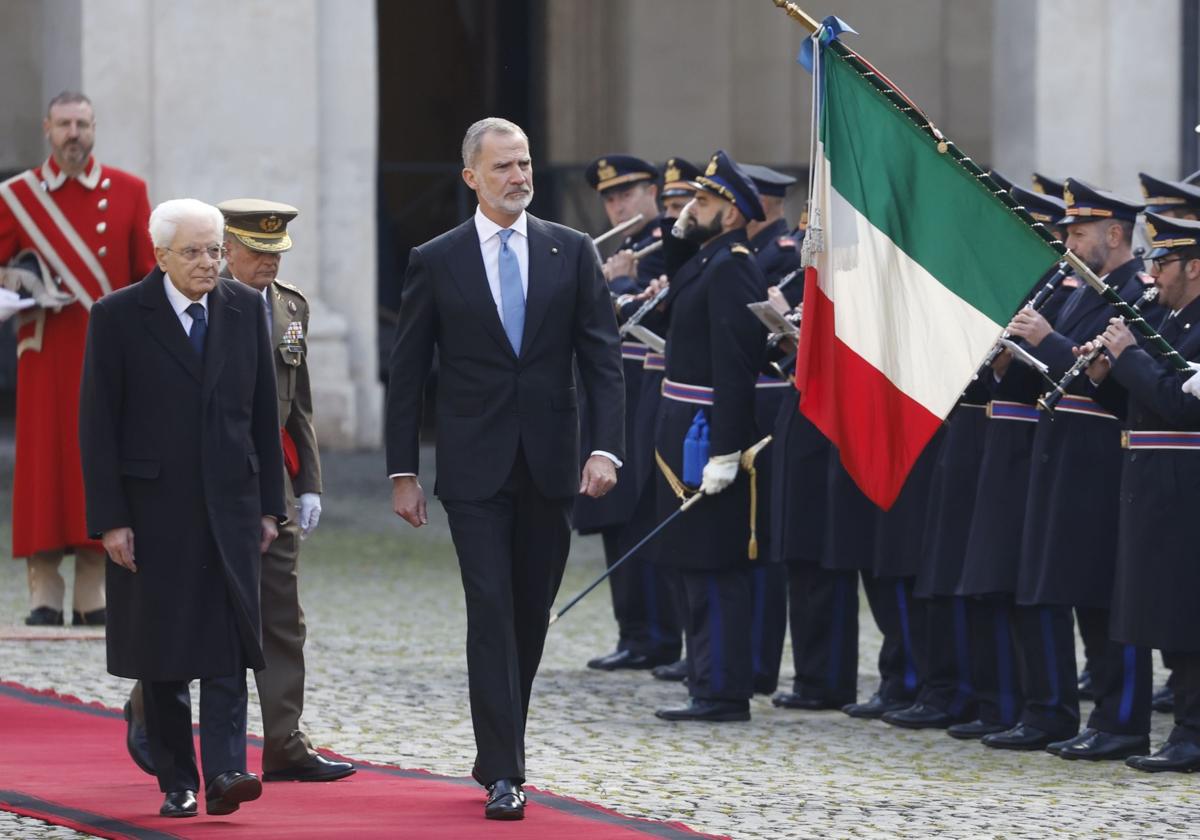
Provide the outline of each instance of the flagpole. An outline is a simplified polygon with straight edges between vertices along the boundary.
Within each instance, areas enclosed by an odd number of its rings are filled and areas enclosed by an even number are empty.
[[[1103,281],[1041,222],[1036,220],[994,179],[968,156],[963,153],[935,127],[925,114],[887,78],[841,41],[834,38],[824,45],[846,61],[849,65],[936,143],[937,152],[948,156],[979,181],[999,200],[1037,233],[1039,237],[1072,266],[1080,277],[1130,322],[1130,326],[1143,337],[1179,371],[1189,370],[1188,364],[1177,351],[1138,315],[1137,311],[1121,297],[1118,291]],[[823,25],[790,0],[772,0],[773,4],[813,34]]]

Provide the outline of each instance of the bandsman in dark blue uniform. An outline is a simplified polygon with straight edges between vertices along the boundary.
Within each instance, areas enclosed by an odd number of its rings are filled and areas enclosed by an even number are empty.
[[[1112,606],[1111,638],[1142,649],[1157,648],[1170,652],[1176,675],[1175,724],[1167,740],[1154,754],[1129,756],[1126,763],[1139,770],[1188,772],[1200,770],[1200,617],[1195,604],[1200,578],[1192,516],[1200,503],[1200,404],[1194,382],[1182,389],[1183,377],[1150,347],[1139,348],[1128,326],[1114,318],[1099,340],[1106,352],[1087,372],[1091,380],[1102,380],[1098,396],[1102,401],[1111,394],[1110,383],[1118,384],[1117,398],[1127,395],[1127,430],[1122,437],[1123,459],[1120,490],[1117,561]],[[1159,305],[1169,312],[1157,330],[1185,359],[1200,360],[1200,223],[1151,214],[1146,217]]]
[[[979,375],[990,388],[983,448],[958,593],[966,598],[970,659],[970,681],[976,704],[976,718],[949,726],[948,734],[961,739],[974,739],[1009,729],[1017,723],[1021,710],[1021,698],[1012,638],[1012,618],[1017,574],[1015,558],[1019,555],[1024,526],[1024,505],[1020,503],[1028,490],[1031,450],[1038,417],[1037,399],[1047,386],[1040,374],[1005,351]],[[1065,203],[1053,196],[1013,187],[1010,193],[1035,219],[1065,237],[1056,227],[1065,215]],[[1058,285],[1039,309],[1049,319],[1078,281],[1066,286],[1055,268],[1030,290],[1029,299],[1053,279]]]
[[[578,497],[574,512],[574,527],[582,534],[601,533],[607,565],[611,565],[655,526],[655,501],[651,453],[645,443],[653,428],[647,423],[639,424],[643,366],[649,350],[646,345],[627,337],[622,340],[626,396],[626,438],[629,450],[616,489],[602,498]],[[602,197],[609,222],[613,227],[641,214],[646,220],[625,238],[617,252],[604,263],[603,270],[611,292],[616,295],[638,295],[663,269],[661,246],[638,258],[637,253],[661,241],[662,233],[657,204],[657,168],[646,161],[627,155],[608,155],[593,162],[586,170],[585,179]],[[588,661],[588,667],[601,670],[646,669],[678,661],[681,644],[679,625],[668,581],[650,558],[650,548],[624,563],[609,579],[619,635],[616,650]],[[582,454],[590,453],[591,445],[586,424],[581,430]]]
[[[755,384],[765,359],[765,331],[746,306],[762,298],[763,278],[746,243],[746,222],[764,217],[756,189],[723,151],[718,151],[698,179],[699,190],[687,209],[686,232],[701,248],[674,276],[665,303],[669,311],[666,369],[655,440],[659,470],[658,489],[660,518],[668,515],[698,490],[706,496],[661,535],[659,562],[680,570],[687,599],[686,629],[689,703],[683,707],[659,709],[655,714],[667,720],[748,721],[753,685],[751,634],[752,575],[755,563],[762,562],[755,539],[756,478],[740,464],[757,439],[754,405]]]
[[[1149,729],[1151,661],[1146,649],[1109,640],[1109,615],[1116,553],[1121,420],[1095,400],[1095,387],[1082,375],[1073,382],[1053,413],[1041,412],[1034,435],[1024,529],[1018,569],[1014,623],[1024,707],[1016,727],[983,737],[985,746],[1008,749],[1049,749],[1067,759],[1118,759],[1144,751]],[[1131,247],[1135,221],[1143,205],[1070,178],[1064,190],[1068,247],[1130,303],[1141,297],[1144,287]],[[1074,363],[1073,349],[1101,333],[1113,311],[1101,296],[1082,283],[1066,300],[1052,325],[1044,316],[1023,308],[1008,326],[1059,379]],[[1078,617],[1084,643],[1093,650],[1092,678],[1096,705],[1085,730],[1077,735],[1080,720],[1072,609]]]

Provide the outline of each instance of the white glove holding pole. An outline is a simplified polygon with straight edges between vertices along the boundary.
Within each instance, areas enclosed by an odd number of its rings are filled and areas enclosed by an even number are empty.
[[[719,493],[731,485],[737,477],[741,454],[739,450],[729,454],[711,456],[703,469],[700,493],[707,495],[713,495]]]
[[[301,539],[307,538],[318,525],[322,509],[319,493],[303,493],[299,498],[297,506],[299,513],[299,524],[301,531]]]
[[[1189,368],[1196,372],[1182,384],[1182,391],[1194,397],[1200,398],[1200,363],[1189,362]]]

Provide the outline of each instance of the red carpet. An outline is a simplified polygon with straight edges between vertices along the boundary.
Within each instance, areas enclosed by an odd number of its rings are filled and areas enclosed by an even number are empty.
[[[187,819],[167,819],[156,816],[161,799],[155,780],[139,771],[124,752],[125,725],[119,711],[0,682],[0,808],[108,838],[309,838],[352,837],[356,840],[380,838],[419,838],[432,840],[483,837],[510,840],[637,840],[702,837],[681,825],[633,819],[591,804],[530,788],[525,821],[508,823],[483,820],[483,793],[474,782],[385,766],[359,764],[359,772],[345,780],[322,784],[276,783],[265,785],[262,798],[223,818],[204,815]],[[261,749],[252,741],[248,756],[251,771],[260,769]]]

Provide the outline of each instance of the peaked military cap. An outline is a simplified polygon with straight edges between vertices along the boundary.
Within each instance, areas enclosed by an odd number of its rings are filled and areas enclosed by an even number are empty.
[[[244,198],[225,201],[216,206],[225,217],[226,231],[251,250],[269,253],[281,253],[290,250],[293,244],[286,227],[299,213],[298,209],[286,204],[259,199]]]
[[[611,188],[643,181],[656,181],[659,176],[658,170],[652,163],[630,155],[614,154],[601,157],[591,163],[585,171],[586,180],[593,189],[603,192]]]
[[[1138,173],[1148,212],[1162,213],[1174,210],[1184,210],[1200,214],[1200,187],[1186,183],[1155,178],[1145,173]]]
[[[1040,173],[1034,172],[1032,176],[1033,190],[1038,193],[1052,195],[1062,200],[1065,187],[1065,181],[1054,179]]]
[[[1066,206],[1064,201],[1052,195],[1039,193],[1014,185],[1011,190],[1011,195],[1019,204],[1023,205],[1029,214],[1037,221],[1049,225],[1059,225],[1066,214]]]
[[[1200,245],[1200,221],[1172,218],[1148,211],[1146,218],[1146,227],[1152,249],[1147,255],[1147,259],[1156,259],[1166,255],[1172,250]]]
[[[753,182],[760,196],[784,197],[788,188],[796,183],[796,178],[777,171],[765,166],[752,164],[739,164],[740,168]]]
[[[1073,178],[1068,178],[1064,186],[1063,197],[1066,204],[1066,216],[1060,223],[1064,225],[1107,219],[1114,219],[1135,222],[1137,215],[1145,209],[1143,205]]]
[[[731,202],[749,219],[763,221],[765,216],[759,196],[752,180],[742,172],[724,150],[718,150],[712,157],[703,173],[697,177],[696,181],[700,188],[719,196]]]
[[[700,174],[699,168],[685,159],[677,157],[672,157],[663,165],[662,174],[664,183],[661,194],[662,198],[693,195],[697,188],[695,182],[696,177]]]
[[[1013,182],[994,169],[990,169],[987,174],[1002,187],[1004,191],[1011,192],[1014,186]]]

